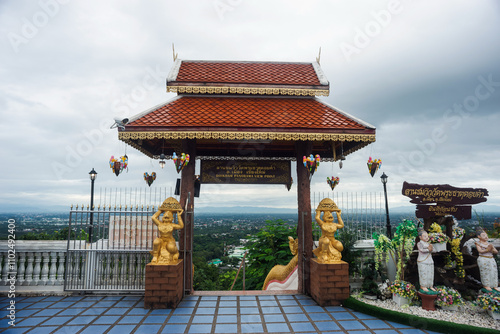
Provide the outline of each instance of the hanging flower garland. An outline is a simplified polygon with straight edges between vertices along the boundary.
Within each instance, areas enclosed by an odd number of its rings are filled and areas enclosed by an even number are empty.
[[[128,157],[129,156],[125,155],[119,158],[119,159],[112,156],[111,157],[109,161],[110,167],[117,177],[125,168],[128,172]]]
[[[453,240],[450,242],[451,246],[451,251],[455,256],[455,260],[457,265],[455,268],[455,275],[457,275],[457,278],[465,278],[464,261],[464,256],[460,248],[460,243],[465,234],[465,230],[457,226],[453,228]]]
[[[418,233],[417,229],[414,223],[410,220],[404,219],[402,223],[398,225],[393,240],[396,244],[397,251],[399,254],[396,277],[404,281],[404,264],[409,258],[413,250],[415,242],[415,238],[417,237]]]
[[[144,174],[144,179],[148,185],[149,187],[153,183],[156,178],[156,173],[154,172],[153,171],[151,175],[149,175],[146,171]]]
[[[172,157],[176,168],[177,173],[179,173],[189,162],[190,158],[189,154],[182,153],[179,158],[175,152],[174,152]]]
[[[331,190],[335,190],[334,189],[339,183],[339,177],[335,177],[333,175],[330,179],[330,177],[327,177],[327,184],[329,184],[331,188]]]
[[[303,161],[304,167],[305,167],[309,170],[311,177],[317,169],[320,163],[320,156],[321,155],[317,154],[314,156],[311,154],[309,157],[303,156]]]
[[[372,238],[374,239],[375,255],[375,269],[378,270],[379,266],[382,261],[388,262],[389,258],[387,256],[388,253],[392,255],[393,254],[389,252],[394,251],[395,245],[387,236],[383,234],[373,233]]]
[[[382,162],[381,159],[378,159],[372,160],[372,157],[369,157],[367,164],[370,175],[373,177],[377,171],[380,167]]]

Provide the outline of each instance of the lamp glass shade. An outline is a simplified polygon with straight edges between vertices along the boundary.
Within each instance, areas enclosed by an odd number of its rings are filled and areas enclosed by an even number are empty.
[[[387,182],[388,176],[384,173],[386,172],[384,172],[381,177],[381,182],[384,184],[388,183]]]
[[[97,175],[97,173],[94,169],[93,167],[92,169],[89,173],[90,178],[91,180],[95,180]]]

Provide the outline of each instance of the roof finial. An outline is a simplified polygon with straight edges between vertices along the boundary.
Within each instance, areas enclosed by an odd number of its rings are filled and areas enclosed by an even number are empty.
[[[316,56],[316,61],[319,65],[320,64],[321,50],[321,46],[319,49],[319,53],[317,57]]]
[[[175,50],[174,43],[172,43],[173,55],[173,61],[175,62],[178,56],[178,55],[179,54],[175,53]]]

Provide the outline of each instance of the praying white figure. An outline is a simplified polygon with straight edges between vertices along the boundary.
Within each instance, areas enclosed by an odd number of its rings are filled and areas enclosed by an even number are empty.
[[[432,252],[433,246],[428,242],[429,238],[428,234],[425,230],[421,229],[418,233],[420,240],[417,244],[418,252],[417,264],[418,268],[420,288],[425,292],[428,292],[429,290],[436,291],[433,287],[434,279],[434,264],[432,256]]]
[[[476,244],[477,249],[479,254],[477,261],[478,266],[480,270],[481,282],[483,287],[486,291],[490,291],[494,290],[500,293],[500,289],[498,286],[498,273],[496,261],[493,257],[494,255],[498,254],[498,250],[490,243],[488,241],[488,237],[487,233],[483,230],[478,230],[476,234],[479,240]]]

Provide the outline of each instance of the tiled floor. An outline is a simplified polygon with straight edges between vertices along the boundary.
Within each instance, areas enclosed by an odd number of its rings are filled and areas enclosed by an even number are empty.
[[[0,333],[116,333],[120,334],[133,333],[188,333],[351,333],[399,334],[432,333],[392,322],[384,321],[340,306],[320,307],[309,297],[302,295],[212,296],[186,296],[176,309],[151,310],[143,308],[143,298],[139,296],[82,296],[19,297],[15,298],[15,328],[8,325],[7,310],[10,300],[5,297],[0,297],[1,314]]]

